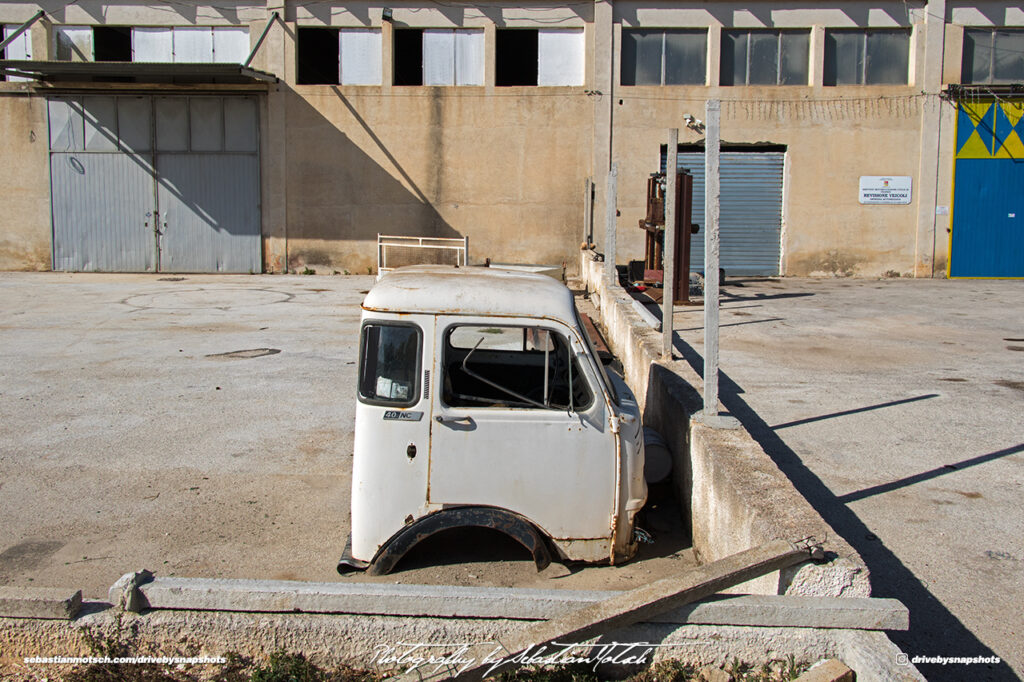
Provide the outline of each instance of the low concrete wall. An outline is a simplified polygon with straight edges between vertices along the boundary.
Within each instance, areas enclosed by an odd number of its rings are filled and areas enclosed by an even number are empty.
[[[452,654],[463,643],[474,645],[499,642],[515,631],[530,626],[530,621],[502,619],[424,618],[360,615],[214,612],[170,610],[149,611],[139,615],[98,604],[86,604],[86,613],[72,622],[0,618],[0,665],[18,670],[55,673],[55,668],[22,663],[28,657],[97,655],[95,642],[115,643],[127,656],[218,656],[231,652],[259,660],[278,649],[302,653],[319,666],[349,665],[361,669],[394,670],[396,665],[376,665],[382,654],[414,656]],[[923,680],[915,668],[896,664],[899,651],[881,632],[853,630],[711,626],[645,623],[607,633],[597,643],[649,643],[654,645],[649,661],[673,659],[720,666],[734,659],[756,662],[784,659],[791,655],[799,662],[836,657],[853,667],[862,681]],[[418,670],[428,674],[435,666],[424,666]],[[414,650],[415,644],[430,645]]]
[[[596,262],[585,252],[581,254],[581,274],[600,311],[600,320],[610,345],[623,364],[625,379],[641,402],[645,423],[661,433],[674,455],[674,481],[681,504],[688,515],[694,550],[706,563],[773,540],[794,540],[813,535],[834,558],[824,565],[808,563],[737,586],[729,592],[763,594],[795,594],[817,596],[869,596],[870,590],[868,569],[855,550],[826,523],[746,430],[715,429],[687,418],[702,409],[702,379],[686,361],[661,361],[662,334],[648,326],[632,308],[632,298],[618,286],[609,287],[603,276],[605,263]]]

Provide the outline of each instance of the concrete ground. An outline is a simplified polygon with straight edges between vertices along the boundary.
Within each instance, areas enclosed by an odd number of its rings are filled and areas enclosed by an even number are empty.
[[[874,596],[899,598],[911,609],[911,631],[889,633],[893,641],[910,656],[1000,656],[1005,665],[917,665],[928,679],[1017,679],[1024,671],[1024,539],[1024,281],[732,279],[723,286],[721,325],[721,397],[725,410],[737,416],[824,518],[855,547],[870,567]],[[703,308],[677,308],[674,318],[678,350],[699,371],[703,372]]]
[[[677,514],[663,507],[648,517],[658,543],[644,548],[639,560],[620,567],[553,567],[539,575],[520,546],[471,533],[446,536],[412,554],[389,577],[340,576],[334,571],[348,535],[359,303],[375,279],[367,276],[184,276],[1,273],[0,278],[0,584],[84,589],[86,598],[104,599],[109,586],[124,573],[148,568],[163,576],[177,576],[430,583],[587,589],[625,589],[680,570],[693,563]]]

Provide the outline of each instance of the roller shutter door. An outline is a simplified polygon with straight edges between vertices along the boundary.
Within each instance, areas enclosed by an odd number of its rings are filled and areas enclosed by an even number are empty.
[[[729,276],[740,275],[779,276],[780,271],[784,152],[722,152],[721,157],[721,208],[720,212],[721,266]],[[680,152],[678,156],[678,168],[688,170],[694,178],[693,189],[693,221],[701,226],[701,231],[692,237],[692,268],[698,271],[703,269],[705,214],[704,152]],[[665,155],[662,153],[661,170],[665,169]]]

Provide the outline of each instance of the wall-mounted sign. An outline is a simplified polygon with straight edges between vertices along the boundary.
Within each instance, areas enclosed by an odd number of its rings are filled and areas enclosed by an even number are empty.
[[[912,178],[908,176],[860,176],[859,200],[861,204],[899,204],[905,205],[911,203],[912,189]]]

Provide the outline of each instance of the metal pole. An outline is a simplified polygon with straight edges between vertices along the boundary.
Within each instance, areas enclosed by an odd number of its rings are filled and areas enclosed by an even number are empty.
[[[610,286],[618,283],[618,277],[615,265],[616,249],[617,195],[617,162],[613,162],[607,180],[605,246],[605,274]]]
[[[675,261],[677,210],[676,204],[677,184],[677,175],[678,129],[668,129],[664,205],[663,281],[662,321],[663,343],[663,359],[672,359],[675,288]]]
[[[0,43],[0,50],[2,50],[10,43],[27,30],[37,21],[45,15],[44,10],[39,10],[35,15],[19,27]]]
[[[274,11],[268,20],[260,36],[243,64],[243,67],[249,67],[256,54],[260,48],[270,29],[275,20],[279,19],[280,15],[278,11]]]
[[[704,416],[717,418],[718,412],[719,279],[720,245],[719,225],[720,211],[720,100],[708,100],[706,104],[705,121],[705,247],[704,336]]]
[[[593,182],[589,176],[584,183],[584,224],[583,235],[584,239],[583,248],[588,250],[593,240]]]

